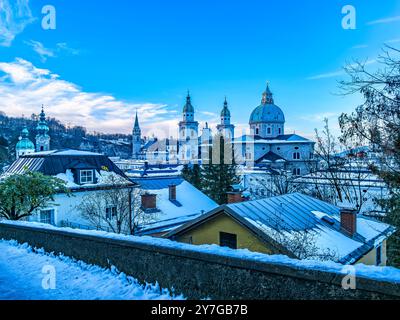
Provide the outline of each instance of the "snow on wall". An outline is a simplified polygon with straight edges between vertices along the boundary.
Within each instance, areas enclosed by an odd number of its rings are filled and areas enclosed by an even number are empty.
[[[166,289],[162,289],[157,285],[146,284],[142,285],[135,279],[120,272],[114,267],[107,269],[92,265],[63,256],[45,252],[41,249],[35,250],[27,244],[18,244],[15,240],[5,241],[0,240],[0,266],[2,271],[0,275],[0,300],[99,300],[105,299],[110,300],[160,300],[183,299],[183,296],[174,296]],[[56,271],[56,287],[52,290],[43,290],[41,284],[43,276],[42,267],[50,264]]]
[[[15,221],[6,221],[2,220],[0,224],[27,227],[34,229],[43,229],[66,232],[71,234],[92,236],[110,239],[128,241],[134,243],[156,246],[163,248],[205,253],[225,257],[238,258],[244,260],[262,262],[291,267],[298,269],[312,270],[340,274],[348,274],[348,267],[334,262],[324,262],[312,260],[297,260],[281,255],[268,255],[260,253],[252,252],[246,249],[240,249],[236,250],[215,245],[202,245],[198,246],[176,242],[166,239],[156,238],[144,236],[142,237],[123,235],[91,230],[81,230],[66,228],[59,228],[48,225],[31,222]],[[385,282],[400,283],[400,269],[389,267],[385,267],[369,266],[361,264],[353,265],[356,277],[362,277]]]

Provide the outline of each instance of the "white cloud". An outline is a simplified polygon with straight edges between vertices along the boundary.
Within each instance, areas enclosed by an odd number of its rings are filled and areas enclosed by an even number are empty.
[[[44,62],[50,57],[54,57],[56,56],[54,50],[44,47],[44,46],[41,42],[32,40],[28,41],[25,41],[25,44],[29,45],[40,57],[42,62]]]
[[[345,74],[345,71],[343,70],[339,70],[337,71],[320,74],[306,78],[308,80],[316,80],[320,79],[331,78],[343,75]]]
[[[32,15],[29,6],[29,0],[0,0],[0,46],[4,46],[9,47],[12,43],[16,36],[22,32],[26,27],[36,19]]]
[[[400,21],[400,16],[392,16],[394,17],[389,17],[381,19],[379,19],[367,22],[367,26],[368,25],[385,24],[394,22],[399,21]]]
[[[361,49],[366,48],[369,46],[365,44],[359,44],[361,45],[356,45],[351,48],[354,49]]]
[[[67,43],[63,42],[64,43],[57,43],[57,50],[59,51],[63,51],[70,55],[78,55],[80,54],[80,50],[79,49],[71,48]]]
[[[40,57],[41,61],[44,62],[49,58],[53,58],[57,57],[58,54],[66,53],[68,55],[78,55],[80,54],[80,50],[72,48],[67,45],[67,43],[57,43],[55,49],[45,47],[41,42],[33,40],[29,40],[31,41],[24,41],[24,43],[31,47]]]
[[[337,120],[337,119],[341,113],[331,112],[321,112],[323,113],[318,113],[305,115],[300,117],[300,119],[306,121],[322,123],[324,120],[325,119],[329,119],[327,120],[333,119]]]
[[[392,39],[385,41],[386,44],[397,43],[399,43],[400,42],[400,38],[395,38],[397,39]]]
[[[345,75],[346,73],[344,69],[340,69],[342,70],[338,70],[331,72],[324,73],[309,77],[306,78],[306,80],[317,80],[321,79],[332,78]],[[364,64],[364,65],[368,65],[373,64],[377,62],[377,61],[373,59],[371,60],[367,60]],[[349,65],[351,68],[351,66],[355,67],[357,64],[354,63]]]
[[[163,136],[176,135],[177,122],[176,111],[170,109],[166,104],[146,103],[132,103],[119,100],[112,96],[102,93],[92,93],[83,91],[80,87],[73,83],[60,79],[60,77],[49,70],[36,68],[33,64],[18,57],[14,62],[0,62],[0,110],[11,116],[29,115],[40,111],[40,105],[45,105],[47,115],[58,119],[67,124],[84,126],[90,131],[94,131],[110,133],[130,133],[133,126],[135,111],[138,110],[141,126],[144,134],[150,135],[154,132]]]

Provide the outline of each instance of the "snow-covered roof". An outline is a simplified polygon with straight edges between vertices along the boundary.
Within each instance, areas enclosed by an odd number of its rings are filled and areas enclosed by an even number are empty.
[[[335,260],[341,263],[353,263],[358,260],[364,255],[394,232],[394,228],[389,225],[358,215],[357,220],[357,233],[351,237],[342,232],[340,224],[340,208],[317,199],[298,193],[284,195],[258,200],[226,205],[210,212],[168,234],[168,236],[172,236],[196,225],[222,211],[230,215],[267,241],[274,240],[285,247],[286,241],[295,235],[309,233],[312,237],[313,244],[321,256],[329,250],[335,256]],[[327,219],[323,219],[326,215]]]
[[[143,227],[142,233],[145,233],[145,230],[161,230],[165,231],[173,227],[175,228],[201,215],[202,214],[218,207],[218,204],[210,198],[181,177],[177,176],[173,177],[134,178],[132,181],[140,185],[140,189],[156,195],[157,208],[159,212],[151,223],[147,224]],[[170,201],[169,196],[169,185],[176,185],[176,201]]]
[[[15,174],[22,174],[28,170],[42,173],[49,176],[55,176],[66,182],[67,187],[71,189],[83,189],[113,185],[134,185],[121,169],[120,169],[106,156],[101,154],[84,151],[74,150],[52,150],[54,151],[40,152],[22,156],[9,167],[5,173],[5,176]],[[92,184],[79,184],[77,177],[77,171],[86,169],[95,171],[95,178]]]

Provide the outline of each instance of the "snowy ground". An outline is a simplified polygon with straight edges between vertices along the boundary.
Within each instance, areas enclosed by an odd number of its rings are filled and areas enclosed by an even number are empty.
[[[99,299],[122,300],[153,300],[182,299],[182,296],[174,297],[166,290],[161,290],[157,285],[150,285],[142,286],[134,279],[112,268],[108,270],[66,257],[45,253],[41,250],[34,250],[26,244],[20,246],[17,242],[0,240],[0,300],[94,300]],[[43,286],[48,287],[52,285],[52,279],[55,279],[55,289],[44,290]],[[51,278],[53,270],[56,277]]]

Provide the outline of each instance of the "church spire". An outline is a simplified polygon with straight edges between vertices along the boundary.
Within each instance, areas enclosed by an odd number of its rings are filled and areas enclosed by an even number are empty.
[[[141,141],[142,143],[141,136],[141,130],[139,124],[138,113],[136,109],[136,112],[134,126],[132,134],[132,157],[137,160],[140,158],[141,148]]]
[[[134,127],[135,129],[139,129],[140,128],[139,123],[137,110],[136,109],[136,113]]]

